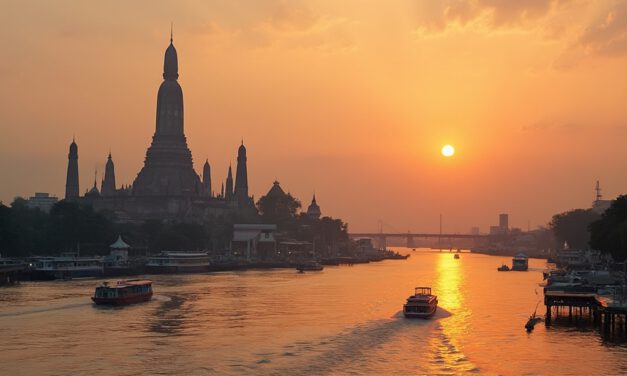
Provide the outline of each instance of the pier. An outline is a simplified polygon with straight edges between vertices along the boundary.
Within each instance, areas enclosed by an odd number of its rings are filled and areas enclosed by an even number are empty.
[[[0,264],[0,286],[4,285],[8,285],[12,284],[17,283],[22,280],[27,270],[27,263],[10,263],[6,263]]]
[[[544,301],[546,308],[545,325],[550,327],[555,319],[568,317],[568,324],[576,323],[591,322],[599,328],[605,339],[621,337],[623,338],[627,337],[627,301],[622,300],[623,294],[610,296],[602,295],[592,292],[545,291],[544,297]]]

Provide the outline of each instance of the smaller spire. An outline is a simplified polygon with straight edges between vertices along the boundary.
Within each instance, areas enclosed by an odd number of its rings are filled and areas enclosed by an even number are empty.
[[[173,22],[171,22],[171,36],[170,41],[172,45],[173,42]]]

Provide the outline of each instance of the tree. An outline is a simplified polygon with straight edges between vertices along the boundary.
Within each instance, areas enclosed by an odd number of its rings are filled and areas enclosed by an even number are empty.
[[[264,222],[276,224],[280,227],[291,227],[290,225],[295,223],[297,212],[301,207],[301,202],[288,193],[283,194],[269,194],[260,198],[257,204],[259,211]]]
[[[570,211],[554,215],[549,225],[553,232],[557,241],[560,245],[567,241],[570,248],[581,249],[585,249],[589,248],[590,234],[589,225],[600,218],[600,215],[590,209],[576,209]]]
[[[606,211],[601,218],[590,225],[591,237],[590,244],[593,248],[609,254],[617,261],[624,261],[627,257],[627,195],[622,195],[616,199]]]

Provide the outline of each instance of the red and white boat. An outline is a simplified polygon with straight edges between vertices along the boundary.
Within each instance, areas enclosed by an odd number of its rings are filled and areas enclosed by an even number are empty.
[[[432,295],[430,287],[415,287],[415,294],[408,297],[406,303],[403,307],[403,313],[406,318],[428,318],[434,315],[437,309],[438,300],[436,295]]]
[[[126,305],[150,300],[153,294],[152,287],[152,281],[148,280],[122,280],[111,286],[108,282],[103,282],[103,285],[97,287],[92,298],[95,304],[102,305]]]

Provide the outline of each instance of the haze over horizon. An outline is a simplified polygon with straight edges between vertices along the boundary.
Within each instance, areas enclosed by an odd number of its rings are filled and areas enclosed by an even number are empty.
[[[375,231],[379,218],[397,231],[437,231],[439,213],[443,214],[445,231],[467,232],[471,226],[487,227],[498,222],[498,213],[509,213],[512,226],[525,228],[546,224],[554,213],[591,206],[595,181],[600,179],[605,199],[627,192],[627,175],[618,173],[627,160],[622,143],[627,133],[627,3],[616,1],[541,0],[395,1],[383,6],[355,1],[321,1],[207,2],[190,0],[181,2],[151,1],[105,3],[2,1],[0,40],[6,53],[0,64],[0,177],[0,199],[7,204],[16,196],[30,196],[37,190],[63,197],[68,147],[74,135],[78,144],[81,193],[92,186],[96,167],[100,180],[107,154],[112,151],[118,184],[131,184],[141,167],[155,127],[156,92],[162,79],[163,59],[172,20],[185,108],[185,131],[197,173],[207,158],[211,165],[214,191],[218,192],[242,138],[248,150],[249,190],[257,199],[269,190],[275,178],[307,207],[315,190],[323,214],[348,221],[351,231]],[[456,155],[445,159],[439,152],[444,144],[455,145]]]

